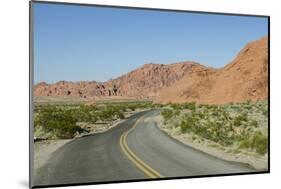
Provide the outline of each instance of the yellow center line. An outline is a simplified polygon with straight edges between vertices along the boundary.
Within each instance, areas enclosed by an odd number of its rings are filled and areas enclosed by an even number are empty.
[[[134,153],[132,151],[128,146],[126,142],[126,138],[129,133],[135,128],[138,122],[139,121],[137,121],[132,128],[125,132],[121,135],[119,143],[120,143],[121,148],[124,153],[128,158],[131,161],[142,171],[149,177],[152,178],[162,178],[163,176],[151,167],[148,165],[143,161]]]

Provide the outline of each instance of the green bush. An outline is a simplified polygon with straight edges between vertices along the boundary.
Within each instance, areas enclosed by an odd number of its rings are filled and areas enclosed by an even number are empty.
[[[268,150],[268,137],[264,135],[260,132],[256,132],[253,137],[252,140],[252,142],[251,147],[256,150],[259,154],[265,154]]]
[[[169,109],[163,109],[161,112],[161,114],[164,118],[166,120],[170,120],[168,119],[172,118],[173,114],[173,111]]]
[[[130,104],[128,107],[128,109],[132,110],[130,111],[135,111],[135,110],[137,106],[134,104]]]
[[[257,127],[258,127],[258,122],[255,120],[251,120],[250,125],[250,126]]]
[[[190,102],[192,103],[186,103],[181,106],[185,109],[188,109],[194,111],[196,108],[196,103],[194,102]]]
[[[76,118],[77,122],[84,122],[95,123],[97,120],[97,116],[95,114],[96,108],[90,107],[80,106],[79,108],[71,109],[68,111],[72,116]]]
[[[247,113],[243,113],[234,118],[234,126],[241,126],[243,121],[246,122],[248,121],[248,118]]]
[[[264,109],[266,110],[263,110],[263,115],[267,117],[268,117],[268,109]]]
[[[266,153],[268,150],[268,136],[265,135],[260,132],[255,132],[251,137],[247,136],[242,139],[239,144],[239,148],[243,148],[246,149],[246,148],[254,150],[258,153],[262,155]]]
[[[117,118],[122,119],[126,118],[125,117],[123,112],[122,111],[118,111],[117,114]]]
[[[248,139],[244,139],[240,141],[239,144],[239,148],[245,149],[250,148],[251,145],[249,140]]]
[[[241,120],[240,119],[236,117],[234,120],[233,124],[235,125],[233,126],[241,126],[242,124]]]
[[[42,132],[49,136],[53,136],[59,138],[73,138],[76,132],[82,132],[82,129],[78,126],[76,126],[77,122],[95,123],[99,120],[106,121],[117,119],[125,119],[124,112],[129,109],[134,110],[138,108],[150,108],[159,106],[157,104],[153,105],[152,102],[120,102],[115,103],[105,103],[99,104],[95,106],[79,105],[64,105],[66,104],[58,105],[35,105],[34,112],[34,124],[35,130]]]
[[[173,109],[162,111],[162,114],[165,120],[171,120],[171,123],[174,123],[178,114],[181,118],[181,121],[179,125],[182,133],[190,133],[195,135],[193,136],[213,141],[223,146],[230,146],[236,144],[238,141],[238,149],[247,149],[262,154],[266,153],[268,144],[266,135],[256,131],[260,123],[252,116],[267,115],[267,102],[262,102],[256,103],[248,101],[243,103],[231,103],[227,105],[196,105],[195,103],[175,104],[168,104]],[[181,110],[185,109],[186,114],[181,114]]]
[[[47,107],[39,113],[36,119],[37,120],[35,124],[37,124],[41,126],[45,131],[54,133],[55,136],[59,138],[73,138],[75,133],[78,131],[79,133],[81,130],[81,128],[77,126],[76,125],[77,120],[69,111],[54,107]]]
[[[181,109],[182,106],[179,104],[170,104],[170,105],[173,109],[177,110]]]

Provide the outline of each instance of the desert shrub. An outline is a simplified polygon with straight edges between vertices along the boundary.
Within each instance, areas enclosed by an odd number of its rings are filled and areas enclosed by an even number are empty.
[[[108,107],[104,110],[100,111],[99,116],[100,119],[103,120],[108,120],[112,119],[117,112],[114,111],[116,110],[112,109],[114,108]]]
[[[125,119],[124,112],[129,109],[134,110],[138,108],[148,108],[157,107],[157,105],[153,105],[152,102],[118,102],[116,103],[107,103],[97,104],[96,106],[78,105],[70,105],[66,104],[56,105],[36,105],[34,109],[34,128],[41,131],[45,134],[59,138],[72,138],[76,132],[82,132],[82,130],[79,126],[75,126],[77,122],[95,123],[99,120],[105,121],[110,120],[118,119]]]
[[[251,120],[249,124],[251,125],[249,126],[258,127],[258,122],[255,120]]]
[[[94,107],[82,106],[77,107],[79,108],[70,109],[69,112],[77,121],[78,122],[84,122],[95,123],[97,120],[97,116],[95,115],[95,111],[98,110]]]
[[[173,115],[176,116],[180,115],[180,110],[176,109],[178,110],[175,110],[173,111]]]
[[[120,111],[125,112],[127,110],[127,106],[124,104],[119,104],[121,105],[117,105],[116,108]]]
[[[268,117],[268,109],[264,109],[262,113],[264,116]]]
[[[190,128],[190,124],[189,126],[185,121],[182,121],[180,125],[181,131],[182,133],[186,133],[187,129]]]
[[[255,128],[259,127],[259,122],[252,117],[255,116],[264,115],[268,114],[266,107],[268,102],[260,102],[256,103],[248,101],[250,102],[221,105],[197,105],[194,103],[187,103],[180,105],[176,104],[174,105],[170,104],[171,109],[162,111],[162,114],[165,120],[171,119],[171,123],[178,119],[176,115],[178,115],[177,111],[184,111],[188,113],[184,114],[179,113],[180,122],[179,126],[182,133],[190,133],[194,136],[203,139],[210,140],[223,146],[231,146],[235,145],[238,148],[235,150],[246,149],[262,154],[266,153],[268,144],[267,139],[268,137],[260,132],[257,132]]]
[[[255,132],[252,136],[246,136],[241,140],[240,140],[239,144],[239,148],[243,148],[246,149],[246,148],[254,150],[258,153],[262,155],[266,153],[268,150],[268,136],[265,135],[258,131],[259,132]]]
[[[129,105],[128,108],[129,109],[132,111],[135,111],[136,107],[135,105]]]
[[[236,117],[234,120],[233,124],[235,125],[233,126],[238,126],[242,125],[242,123],[240,119]]]
[[[178,110],[181,109],[181,105],[179,104],[170,104],[171,108],[176,109],[174,110]]]
[[[202,112],[198,112],[197,115],[200,119],[204,119],[205,118],[205,114]]]
[[[44,130],[48,132],[52,132],[56,137],[61,138],[73,138],[75,133],[78,131],[78,132],[82,131],[80,127],[76,126],[77,119],[73,116],[69,110],[64,110],[59,108],[53,107],[46,107],[38,114],[36,124],[40,125]]]
[[[117,118],[122,119],[126,118],[125,117],[123,112],[122,111],[118,111],[117,114]]]
[[[228,120],[232,118],[231,117],[229,113],[225,111],[222,111],[222,115],[224,119]]]
[[[161,111],[161,115],[165,118],[163,119],[168,120],[173,116],[173,111],[169,109],[164,109]]]
[[[246,148],[250,148],[251,144],[250,145],[250,140],[248,139],[244,139],[240,141],[239,144],[239,148],[246,149]]]
[[[253,137],[252,139],[252,143],[251,145],[252,149],[255,149],[257,153],[261,154],[265,154],[267,152],[268,148],[268,137],[264,135],[260,132],[256,132]]]
[[[186,103],[181,106],[185,109],[188,109],[194,111],[196,108],[196,103],[194,102],[190,102],[192,103]]]
[[[234,118],[234,125],[237,126],[241,126],[243,121],[246,122],[248,119],[247,113],[243,113],[239,115]]]
[[[187,132],[188,130],[193,131],[195,131],[195,119],[193,117],[189,116],[185,119],[184,118],[184,122],[183,120],[180,125],[181,131],[183,133]]]
[[[247,113],[243,112],[245,113],[243,113],[238,117],[242,120],[240,121],[248,121],[248,117]]]
[[[183,133],[187,132],[191,132],[203,138],[204,139],[208,139],[226,146],[233,144],[235,141],[235,137],[236,137],[233,131],[232,124],[228,124],[218,119],[215,120],[217,121],[211,121],[209,118],[202,122],[200,122],[201,119],[200,114],[196,113],[191,113],[191,114],[184,118],[180,125],[181,131]]]

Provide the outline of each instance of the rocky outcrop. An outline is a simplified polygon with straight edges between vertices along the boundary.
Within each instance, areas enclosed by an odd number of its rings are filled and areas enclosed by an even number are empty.
[[[159,95],[158,93],[160,89],[171,86],[185,76],[189,71],[195,67],[204,67],[194,62],[182,62],[180,63],[176,63],[168,65],[160,64],[146,64],[143,66],[112,81],[114,83],[118,86],[118,95],[123,96],[135,97],[142,98],[154,98]]]
[[[200,69],[188,74],[172,86],[164,89],[159,92],[159,95],[156,99],[157,102],[164,103],[174,102],[175,103],[192,102],[212,104],[221,104],[231,102],[240,102],[248,100],[268,99],[268,37],[264,37],[259,40],[249,43],[241,50],[237,56],[231,63],[220,69],[216,70],[204,69]]]
[[[84,81],[80,82],[76,82],[60,81],[54,84],[48,84],[44,82],[36,84],[34,92],[35,96],[65,96],[87,98],[97,97],[118,96],[141,98],[153,98],[157,96],[159,90],[165,87],[169,87],[179,80],[195,67],[204,67],[194,62],[182,62],[168,65],[160,64],[146,64],[143,66],[117,78],[106,82],[98,82],[94,81],[88,82]]]

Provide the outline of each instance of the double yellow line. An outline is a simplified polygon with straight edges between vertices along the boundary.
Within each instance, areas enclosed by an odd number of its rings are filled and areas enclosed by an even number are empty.
[[[137,121],[134,126],[130,129],[122,134],[120,138],[120,144],[121,148],[124,153],[128,158],[131,161],[143,172],[149,177],[152,178],[163,178],[163,176],[148,165],[138,157],[137,156],[137,155],[132,152],[132,151],[128,146],[126,142],[126,138],[129,133],[136,127],[137,123]]]

